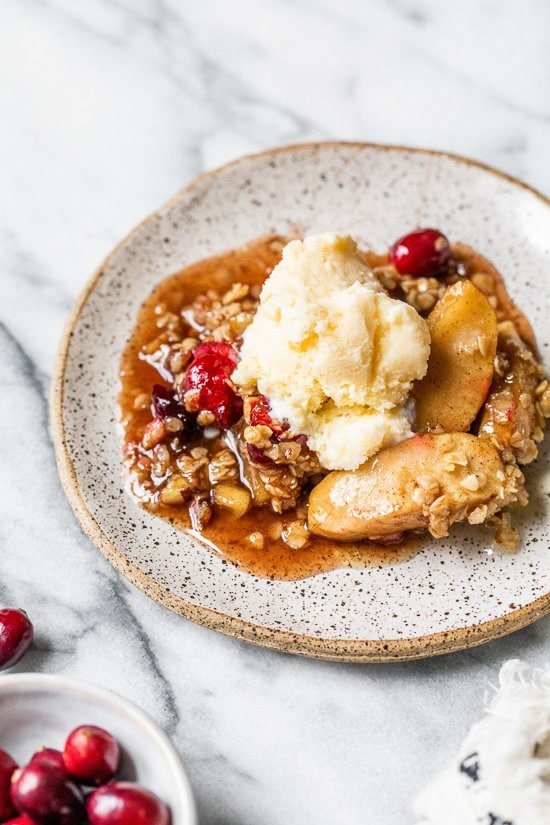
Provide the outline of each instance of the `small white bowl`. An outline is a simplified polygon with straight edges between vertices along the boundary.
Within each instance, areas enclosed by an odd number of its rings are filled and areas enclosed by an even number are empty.
[[[190,784],[179,757],[168,738],[145,713],[133,704],[110,691],[77,679],[41,674],[17,674],[0,676],[0,747],[8,751],[20,764],[28,761],[34,752],[43,746],[61,749],[69,732],[81,724],[92,724],[105,728],[119,741],[123,752],[121,771],[123,778],[134,780],[155,793],[170,807],[173,825],[197,825],[197,814]]]

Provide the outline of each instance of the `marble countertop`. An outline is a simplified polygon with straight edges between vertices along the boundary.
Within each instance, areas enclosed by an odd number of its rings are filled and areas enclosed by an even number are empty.
[[[550,96],[549,5],[543,0],[390,0],[239,0],[3,0],[0,33],[0,154],[3,160],[0,190],[0,404],[3,448],[0,452],[0,604],[25,605],[37,626],[37,644],[19,668],[76,675],[107,685],[143,705],[173,738],[189,770],[198,800],[201,825],[365,825],[406,825],[413,822],[411,806],[415,793],[452,755],[460,739],[479,715],[484,691],[506,658],[520,656],[535,666],[550,659],[550,618],[495,643],[439,659],[399,665],[353,666],[315,662],[250,647],[191,624],[162,609],[122,580],[82,534],[59,485],[48,426],[49,379],[59,338],[72,302],[99,261],[132,226],[198,173],[246,152],[309,139],[360,139],[442,148],[470,155],[502,168],[550,194]]]

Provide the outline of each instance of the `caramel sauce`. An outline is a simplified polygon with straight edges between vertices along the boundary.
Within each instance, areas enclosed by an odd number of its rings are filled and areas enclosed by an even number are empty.
[[[417,550],[418,542],[410,538],[401,544],[387,547],[366,541],[355,543],[340,543],[313,536],[303,549],[292,549],[281,540],[268,539],[268,530],[278,522],[292,520],[292,510],[284,517],[273,513],[266,507],[254,507],[243,517],[237,520],[220,510],[216,512],[212,521],[199,533],[192,530],[185,508],[174,514],[174,509],[163,505],[151,507],[144,505],[152,512],[166,519],[178,529],[189,530],[193,536],[207,545],[212,551],[250,573],[263,578],[293,580],[301,579],[339,568],[363,567],[367,565],[384,565],[411,558]],[[263,532],[266,538],[264,547],[260,549],[253,546],[248,539],[249,534],[257,531]]]
[[[340,543],[313,536],[303,549],[292,549],[281,540],[268,538],[277,527],[295,519],[294,510],[282,515],[276,514],[266,507],[254,507],[238,521],[221,509],[217,509],[212,520],[199,534],[192,529],[186,506],[175,507],[149,502],[144,498],[139,501],[144,508],[168,521],[180,530],[188,531],[220,556],[256,576],[274,579],[297,580],[338,568],[391,564],[409,559],[418,550],[418,540],[411,538],[396,546],[384,546],[366,541],[354,543]],[[223,293],[235,282],[257,285],[262,283],[280,258],[279,246],[273,244],[276,238],[268,237],[191,265],[158,283],[140,309],[134,329],[122,356],[120,368],[121,389],[119,400],[124,446],[140,440],[151,417],[150,409],[134,410],[134,401],[142,393],[150,394],[153,384],[159,383],[159,372],[139,355],[143,348],[159,335],[158,316],[154,309],[162,303],[168,312],[178,313],[197,296],[213,288]],[[247,537],[258,530],[265,536],[265,544],[261,549],[252,545]],[[367,255],[371,263],[376,265],[381,258]]]

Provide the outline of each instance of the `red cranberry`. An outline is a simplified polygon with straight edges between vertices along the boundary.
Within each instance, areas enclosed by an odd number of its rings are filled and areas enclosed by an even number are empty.
[[[195,425],[194,416],[189,413],[179,401],[175,391],[159,384],[154,384],[151,394],[153,409],[157,419],[163,420],[167,417],[175,417],[182,421],[184,427],[180,434],[187,434],[191,433]]]
[[[16,762],[12,758],[6,751],[0,749],[0,822],[1,822],[16,813],[10,797],[10,788],[12,775],[18,767]]]
[[[0,610],[0,671],[12,667],[25,655],[32,643],[34,634],[33,626],[25,611],[18,609],[11,609],[7,608]]]
[[[65,771],[65,769],[62,752],[52,748],[42,748],[31,757],[29,764],[40,764],[56,768],[62,771]]]
[[[215,415],[216,421],[223,429],[227,430],[239,421],[242,416],[243,410],[243,404],[242,399],[231,387],[224,383],[213,385],[205,395],[205,401],[203,409],[210,411]]]
[[[232,363],[220,364],[219,359],[210,356],[209,355],[192,362],[187,372],[186,377],[185,390],[190,389],[198,389],[202,392],[220,386],[220,387],[227,386],[227,381],[230,377],[233,367]]]
[[[176,417],[180,412],[182,408],[177,399],[174,391],[160,384],[155,384],[152,389],[151,397],[154,411],[157,417],[162,419],[168,416]]]
[[[414,231],[402,237],[395,242],[390,249],[390,258],[399,274],[415,277],[433,275],[442,269],[448,262],[450,255],[450,245],[448,239],[438,230],[431,228],[427,228]]]
[[[237,353],[231,345],[223,342],[205,342],[197,347],[193,354],[193,359],[186,373],[184,387],[185,391],[194,390],[199,390],[198,405],[200,409],[211,412],[215,417],[218,424],[224,429],[228,429],[242,417],[243,403],[241,398],[227,382],[237,363]]]
[[[271,408],[269,400],[264,396],[259,396],[252,400],[250,407],[250,421],[253,426],[263,425],[270,427],[275,434],[280,435],[286,429],[288,429],[288,425],[282,425],[276,420],[271,417]]]
[[[95,790],[87,800],[87,810],[91,825],[170,825],[170,814],[166,805],[151,792],[129,782],[115,782]]]
[[[110,733],[98,727],[90,725],[86,725],[77,728],[71,732],[66,742],[63,753],[63,760],[66,771],[80,782],[93,785],[98,785],[107,782],[113,778],[118,768],[120,760],[120,749],[118,743]]]
[[[255,445],[248,443],[246,445],[249,456],[252,462],[264,466],[274,466],[275,462],[268,456],[266,455],[264,451]]]
[[[231,361],[235,367],[238,361],[238,355],[234,347],[229,342],[220,342],[209,341],[202,342],[194,349],[192,354],[194,360],[200,359],[206,356],[213,356],[220,360],[220,362]]]
[[[14,771],[11,782],[11,795],[12,801],[18,811],[26,814],[44,825],[81,825],[86,822],[86,813],[82,793],[72,781],[59,769],[46,764],[35,763]]]
[[[16,817],[5,822],[4,825],[37,825],[36,821],[32,819],[25,814]]]

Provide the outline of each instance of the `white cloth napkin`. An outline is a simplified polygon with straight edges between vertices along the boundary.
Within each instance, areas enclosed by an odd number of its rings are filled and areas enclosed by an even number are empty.
[[[419,820],[417,825],[550,825],[550,666],[541,671],[530,672],[530,668],[518,660],[511,660],[502,666],[499,677],[500,687],[489,700],[485,717],[472,728],[462,744],[456,760],[418,796],[414,805],[414,811]]]

